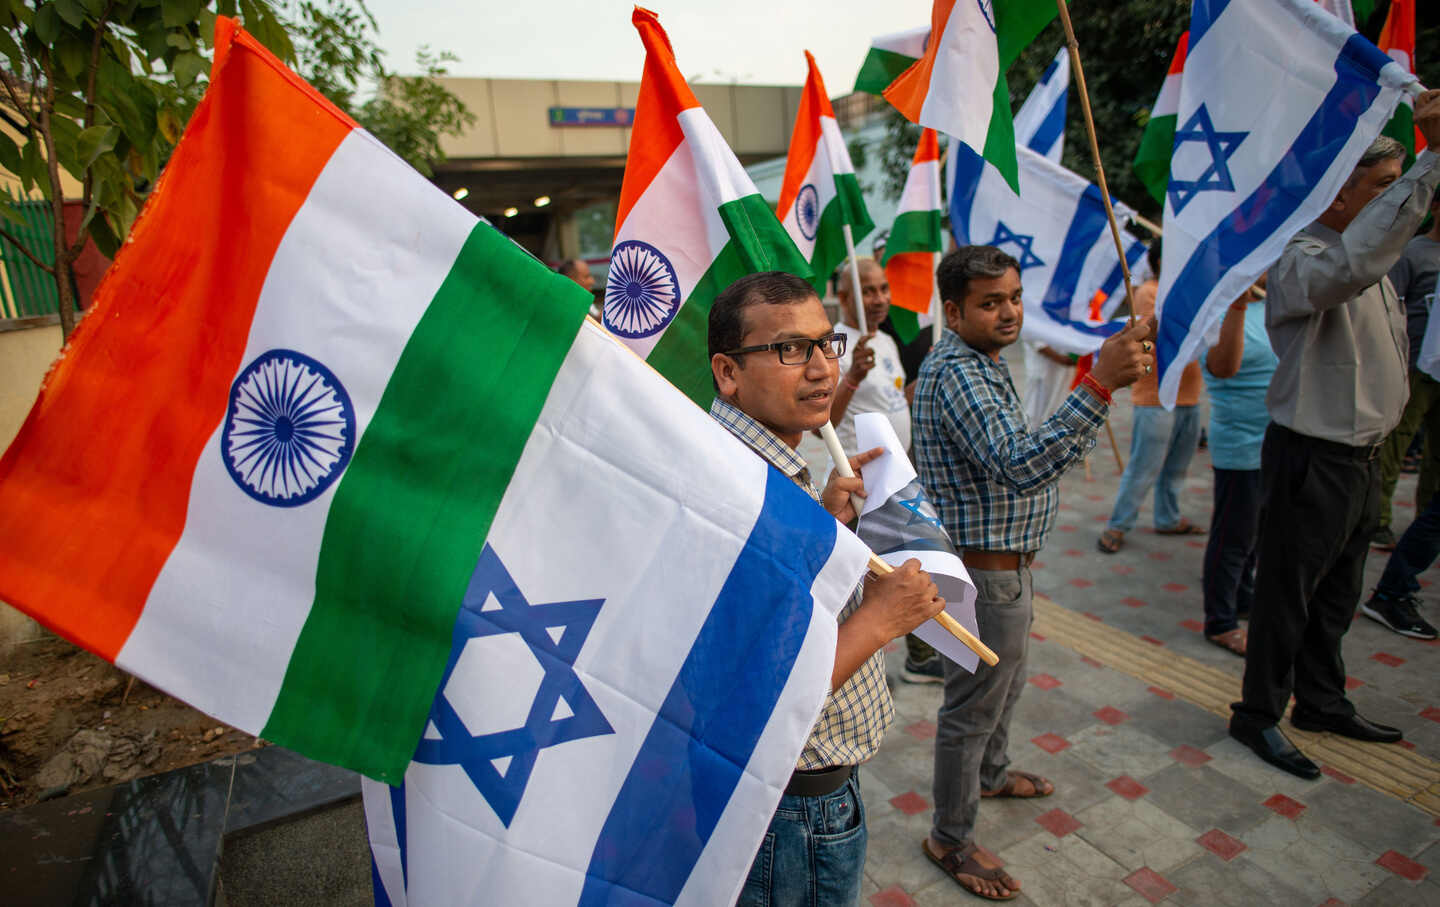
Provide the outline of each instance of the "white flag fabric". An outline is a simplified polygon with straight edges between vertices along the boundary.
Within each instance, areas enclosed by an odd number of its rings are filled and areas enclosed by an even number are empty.
[[[1122,283],[1119,262],[1097,186],[1026,148],[1017,148],[1020,194],[1014,193],[997,170],[968,148],[952,142],[952,157],[957,162],[950,202],[951,227],[958,244],[993,244],[1015,257],[1020,264],[1024,303],[1022,338],[1067,353],[1086,354],[1096,351],[1105,338],[1122,327],[1123,321],[1092,321],[1089,317],[1090,302],[1098,290],[1108,293],[1111,312],[1123,294],[1114,292]],[[1126,258],[1131,264],[1143,256],[1144,245],[1126,233]],[[1116,216],[1127,216],[1131,210],[1115,202]]]
[[[1164,246],[1157,304],[1157,355],[1161,404],[1173,408],[1184,364],[1194,360],[1227,307],[1278,258],[1291,237],[1323,213],[1395,109],[1404,88],[1417,80],[1377,48],[1311,0],[1269,0],[1263,4],[1232,0],[1194,0],[1164,215]]]
[[[1029,148],[1056,164],[1060,163],[1062,157],[1070,75],[1069,49],[1062,46],[1015,116],[1013,122],[1017,146]]]
[[[979,632],[975,609],[976,589],[956,550],[888,418],[883,413],[868,413],[855,416],[857,449],[885,448],[885,454],[865,466],[867,498],[856,528],[860,539],[885,562],[898,567],[911,558],[918,559],[936,584],[946,603],[945,611],[978,638]],[[978,665],[978,656],[933,619],[916,628],[912,633],[972,674]]]
[[[418,748],[399,788],[366,780],[363,787],[379,903],[399,905],[653,903],[733,903],[828,690],[840,610],[867,567],[867,549],[795,484],[767,464],[594,324],[586,323],[558,375],[500,505],[457,619],[450,659]]]

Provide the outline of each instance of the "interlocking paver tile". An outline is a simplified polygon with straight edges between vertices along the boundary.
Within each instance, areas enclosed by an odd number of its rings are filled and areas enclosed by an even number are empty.
[[[1223,860],[1228,862],[1246,849],[1246,844],[1218,829],[1212,829],[1196,839],[1197,843]]]
[[[1181,744],[1171,751],[1170,755],[1177,761],[1187,766],[1196,767],[1211,761],[1212,757],[1203,751],[1188,744]]]
[[[1110,778],[1121,774],[1144,779],[1153,772],[1174,764],[1168,755],[1169,747],[1127,722],[1118,726],[1093,725],[1069,737],[1073,756],[1086,762]]]
[[[909,791],[889,799],[889,803],[901,812],[908,816],[912,816],[929,810],[931,805],[927,799],[914,791]]]
[[[1200,621],[1193,619],[1181,620],[1179,625],[1183,628],[1198,633],[1203,632],[1204,628],[1204,624]]]
[[[1276,794],[1265,800],[1262,805],[1269,809],[1286,818],[1295,819],[1305,811],[1306,805],[1282,794]]]
[[[1356,782],[1354,778],[1327,764],[1322,764],[1321,769],[1322,773],[1344,784],[1352,784]]]
[[[1107,706],[1098,710],[1093,713],[1094,717],[1109,725],[1118,725],[1128,720],[1129,716],[1125,712],[1110,706]]]
[[[916,902],[904,889],[896,884],[872,894],[867,901],[874,907],[916,907]]]
[[[1426,718],[1440,723],[1440,708],[1433,706],[1428,706],[1419,713],[1422,718]]]
[[[1043,690],[1051,690],[1062,685],[1060,680],[1049,674],[1041,673],[1028,678],[1029,683]]]
[[[918,740],[932,740],[936,735],[937,731],[937,727],[935,723],[931,721],[919,721],[908,725],[904,728],[905,732],[909,734]]]
[[[1063,810],[1057,808],[1051,810],[1036,818],[1035,821],[1056,837],[1062,837],[1073,832],[1081,827],[1081,823],[1068,813]]]
[[[1217,827],[1237,835],[1257,825],[1272,814],[1259,805],[1264,796],[1215,770],[1213,763],[1197,767],[1191,767],[1170,762],[1168,767],[1144,778],[1151,792],[1146,799],[1173,815],[1182,817],[1187,824],[1201,829]]]
[[[1411,881],[1419,881],[1427,877],[1428,871],[1423,865],[1394,850],[1388,850],[1375,861],[1377,865],[1384,867],[1399,876]]]
[[[1319,824],[1376,853],[1392,850],[1414,853],[1429,842],[1440,841],[1440,829],[1435,826],[1434,817],[1402,801],[1362,785],[1348,785],[1326,782],[1305,798],[1309,808],[1304,818],[1306,822]],[[1364,822],[1355,822],[1356,816],[1364,816]]]
[[[1162,876],[1147,867],[1142,867],[1129,875],[1122,881],[1128,886],[1135,890],[1152,903],[1158,903],[1179,889]]]
[[[1247,853],[1228,863],[1211,854],[1206,854],[1166,873],[1166,878],[1179,889],[1166,901],[1188,907],[1254,907],[1260,905],[1308,905],[1326,895],[1310,896],[1307,886],[1294,884],[1295,880],[1283,878],[1251,861]]]
[[[1066,739],[1053,733],[1046,733],[1036,737],[1031,740],[1032,743],[1049,753],[1057,753],[1071,745]]]
[[[1377,652],[1370,656],[1372,660],[1390,667],[1396,667],[1405,663],[1407,659],[1385,652]]]
[[[1148,603],[1146,601],[1133,597],[1127,597],[1121,600],[1121,603],[1133,608],[1137,608],[1146,607]]]
[[[1171,700],[1175,699],[1175,694],[1163,688],[1152,685],[1147,688],[1149,692],[1164,699]]]
[[[1106,787],[1116,794],[1128,800],[1136,800],[1148,793],[1149,789],[1125,774],[1106,783]]]

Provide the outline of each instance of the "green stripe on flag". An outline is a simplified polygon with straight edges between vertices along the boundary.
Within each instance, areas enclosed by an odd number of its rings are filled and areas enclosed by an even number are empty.
[[[1382,130],[1382,134],[1398,140],[1406,149],[1406,157],[1404,163],[1404,169],[1408,169],[1415,159],[1415,133],[1413,119],[1413,110],[1407,98],[1403,98],[1396,107],[1395,113]]]
[[[1133,165],[1134,170],[1153,198],[1163,207],[1168,184],[1177,118],[1172,114],[1167,116],[1152,117],[1145,127]]]
[[[885,262],[895,255],[914,252],[938,252],[943,250],[943,234],[940,211],[936,210],[902,212],[896,218],[885,246]]]
[[[828,281],[848,255],[842,226],[847,223],[851,224],[853,240],[857,243],[871,232],[875,226],[868,213],[856,177],[852,173],[833,176],[837,193],[822,211],[810,260],[813,275],[811,282],[820,297],[824,297]]]
[[[918,313],[900,306],[892,305],[889,310],[889,320],[902,344],[909,344],[919,335],[920,329]]]
[[[554,275],[490,225],[476,225],[440,288],[409,339],[330,505],[316,573],[316,594],[263,737],[303,749],[310,757],[354,767],[376,779],[398,783],[413,755],[451,649],[454,621],[494,516],[551,387],[586,314],[591,297],[568,280]],[[361,725],[341,716],[368,715]]]
[[[857,179],[854,173],[844,173],[833,176],[838,195],[832,203],[840,204],[843,222],[851,225],[853,238],[857,242],[866,236],[874,229],[875,225],[869,214]]]
[[[915,58],[891,51],[872,47],[863,62],[854,86],[854,92],[865,92],[877,95],[882,94],[889,84],[911,65],[916,62]]]
[[[993,7],[999,72],[992,99],[992,112],[982,156],[997,168],[1011,188],[1018,194],[1018,163],[1016,155],[1010,96],[1006,74],[1021,53],[1057,15],[1057,8],[1053,0],[995,0]]]
[[[648,357],[647,362],[702,408],[708,408],[714,394],[708,351],[708,315],[714,298],[734,281],[748,274],[772,270],[784,271],[806,279],[812,278],[812,270],[776,218],[772,209],[758,193],[720,205],[718,212],[731,238],[696,285]]]

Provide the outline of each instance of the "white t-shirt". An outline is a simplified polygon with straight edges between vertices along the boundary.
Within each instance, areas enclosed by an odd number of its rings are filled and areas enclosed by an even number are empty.
[[[911,417],[904,391],[906,377],[895,341],[886,333],[878,331],[867,346],[875,353],[875,363],[851,398],[841,422],[836,426],[836,432],[846,453],[852,455],[857,454],[854,421],[853,416],[861,413],[880,412],[887,415],[902,445],[908,450],[911,439]],[[841,382],[845,382],[845,376],[852,363],[853,352],[862,335],[858,329],[842,323],[836,328],[847,335],[846,353],[840,359]]]

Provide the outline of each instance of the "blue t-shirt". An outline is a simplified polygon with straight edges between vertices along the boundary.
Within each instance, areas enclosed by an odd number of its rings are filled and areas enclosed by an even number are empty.
[[[1265,431],[1270,420],[1266,404],[1266,395],[1278,361],[1271,348],[1265,325],[1265,305],[1259,302],[1251,302],[1245,312],[1244,347],[1239,370],[1230,378],[1215,378],[1206,366],[1203,371],[1210,399],[1209,443],[1213,468],[1233,470],[1259,470],[1261,463],[1261,447]]]

